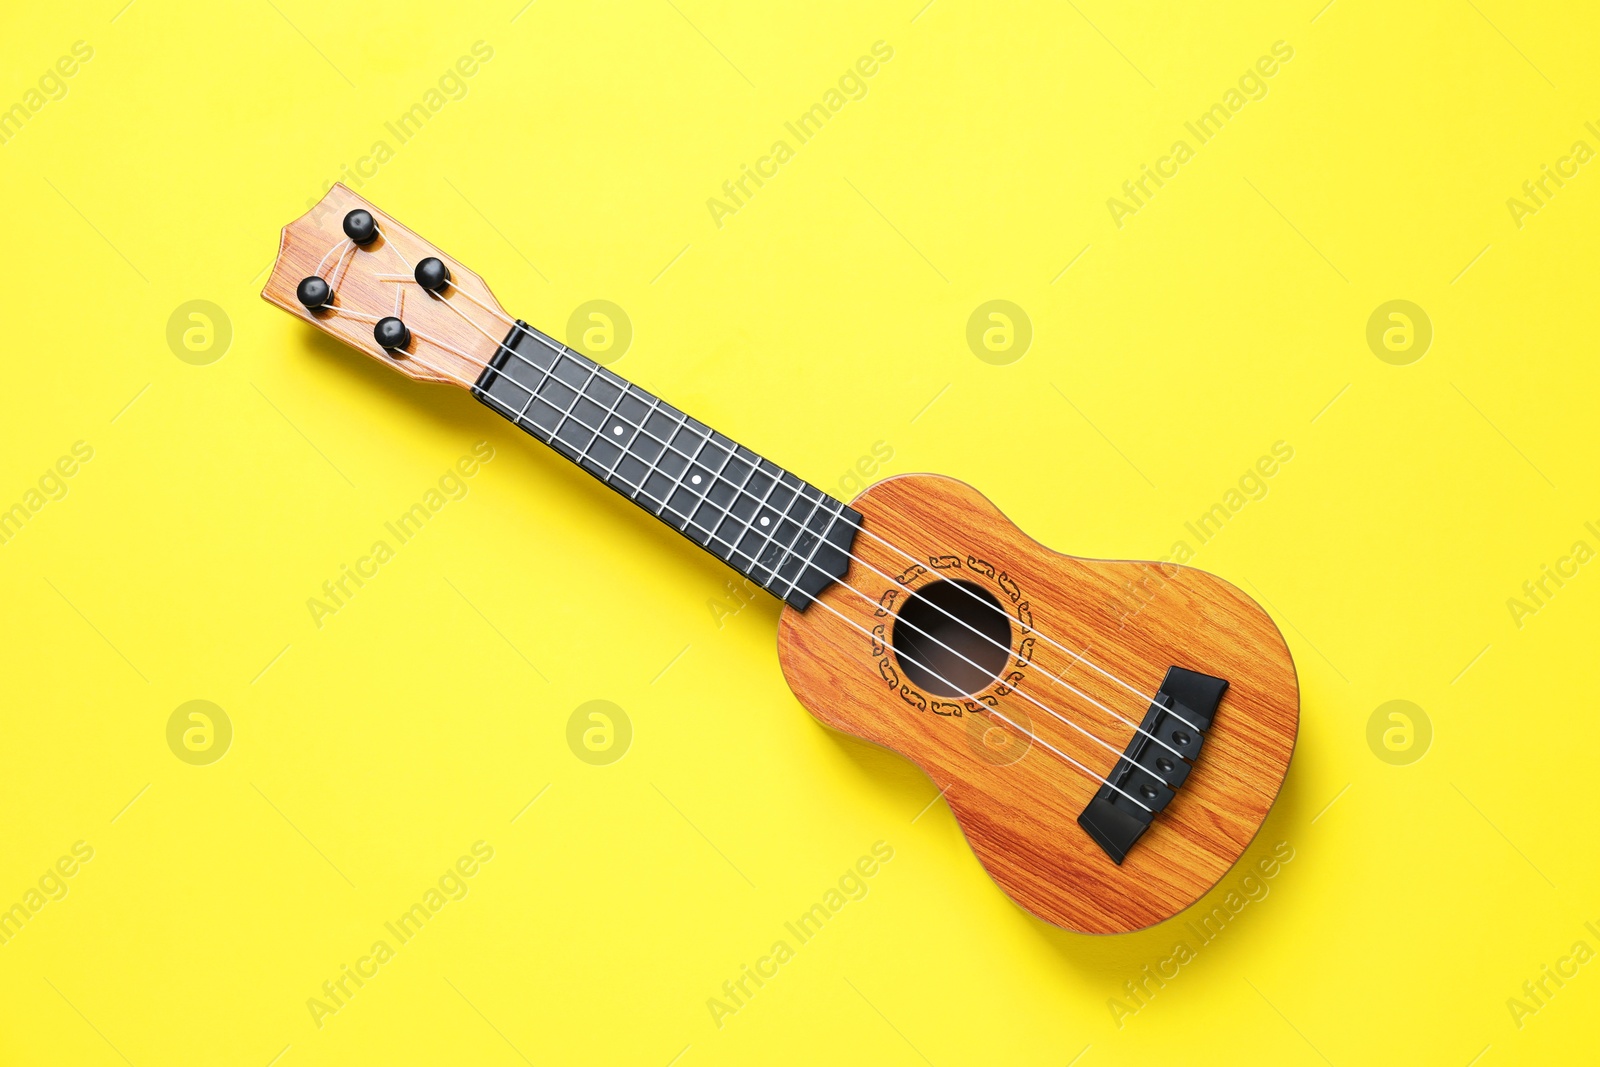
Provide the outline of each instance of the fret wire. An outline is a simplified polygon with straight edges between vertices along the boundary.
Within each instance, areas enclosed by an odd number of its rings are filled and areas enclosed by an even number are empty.
[[[651,402],[647,410],[640,418],[626,444],[620,448],[620,452],[603,478],[608,483],[615,476],[622,460],[632,455],[632,448],[643,430],[644,426],[660,405],[660,398],[641,389],[637,390],[649,397]],[[630,395],[635,387],[629,382],[623,395]]]
[[[816,515],[823,502],[830,498],[820,490],[780,467],[779,466],[780,479],[784,474],[794,479],[797,484],[794,488],[796,489],[796,497],[800,499],[808,499],[805,495],[805,490],[810,489],[818,493],[819,497],[814,504],[811,512],[807,514],[803,524],[799,528],[799,534],[805,534],[805,527]],[[785,547],[775,540],[781,526],[781,518],[775,524],[772,532],[765,535],[766,545],[762,546],[763,550],[769,545],[778,545],[784,557],[775,565],[774,572],[779,568],[787,557],[794,554],[792,547]],[[732,511],[732,500],[728,508],[720,509],[721,513],[716,522],[708,532],[708,535],[711,540],[720,540],[726,542],[726,539],[718,536],[715,532],[716,527],[720,525],[722,519],[731,517],[737,519],[737,517]],[[695,462],[698,462],[699,456],[705,445],[714,439],[709,435],[714,432],[707,427],[707,436],[700,437],[700,445],[696,450],[694,460],[690,462],[689,466],[693,466]],[[665,495],[669,502],[677,488],[681,487],[682,479],[689,471],[689,467],[686,466],[685,471],[680,475],[677,483]],[[731,556],[737,553],[737,542],[729,543],[729,557],[724,557],[725,562],[732,562]],[[680,412],[680,416],[686,420],[682,423],[682,428],[688,429],[694,432],[699,436],[699,432],[687,421],[687,417]],[[698,509],[698,504],[695,509],[691,509],[691,518],[685,518],[684,525],[680,530],[680,533],[686,531],[692,519],[692,512]],[[721,466],[725,469],[727,463],[733,454],[731,450]],[[703,502],[711,503],[714,509],[718,506],[707,496]],[[763,588],[770,589],[770,578],[768,583],[763,583]],[[767,497],[770,497],[773,488],[769,488]],[[828,527],[828,532],[831,532],[832,526],[831,521]],[[643,482],[635,492],[642,490]],[[818,546],[813,546],[813,556]],[[734,448],[742,447],[734,442]],[[662,510],[665,510],[666,504],[662,504]],[[810,563],[809,557],[806,565],[809,567]],[[735,495],[734,502],[739,498]],[[658,510],[657,514],[658,516],[662,513]],[[793,582],[790,589],[792,593]],[[752,451],[751,455],[756,455]],[[761,457],[757,457],[758,461]]]
[[[522,407],[518,412],[514,421],[518,426],[524,421],[527,412],[536,397],[534,393],[530,392],[528,398]],[[521,385],[513,380],[513,384]]]
[[[796,571],[794,577],[790,579],[789,590],[780,598],[786,600],[794,591],[824,539],[827,532],[831,532],[833,522],[829,521],[823,532],[817,535],[818,541],[813,546],[806,560]],[[818,488],[818,498],[812,510],[801,524],[794,543],[798,544],[801,537],[805,535],[810,522],[817,515],[825,500],[830,498]],[[794,555],[794,550],[791,546],[787,554]],[[810,488],[809,483],[802,483]]]
[[[551,438],[552,442],[558,440],[559,434],[565,423],[572,415],[580,401],[586,398],[586,392],[589,386],[593,381],[596,374],[600,369],[598,364],[591,364],[591,370],[588,378],[584,381],[583,385],[575,390],[575,396],[573,400],[562,414],[551,434]],[[582,453],[574,462],[580,462],[581,466]],[[592,446],[593,440],[592,436],[590,443]],[[565,386],[567,383],[561,383]],[[585,425],[580,422],[579,425]]]
[[[790,552],[790,548],[783,545],[776,540],[776,535],[780,531],[782,523],[787,516],[788,507],[792,504],[794,499],[804,499],[804,488],[809,484],[782,468],[778,468],[780,477],[764,499],[763,504],[770,500],[772,492],[779,483],[794,491],[790,501],[784,505],[782,513],[775,515],[772,533],[767,536],[767,545],[763,545],[763,550],[768,546],[775,546],[779,548],[779,558],[772,566],[770,575],[762,587],[770,591],[772,582],[778,579],[782,565]],[[793,479],[796,484],[792,487],[782,480],[786,477]]]
[[[582,368],[587,364],[591,376],[582,387],[586,390],[597,374],[603,377],[611,384],[620,388],[637,388],[630,382],[596,362],[549,338],[538,331],[526,328],[523,333],[531,333],[534,340],[548,349],[555,356],[540,385],[555,373],[563,359],[569,359]]]
[[[708,437],[700,437],[697,431],[696,436],[701,444],[694,452],[694,457],[683,470],[683,474],[678,475],[678,479],[667,492],[664,496],[664,501],[661,501],[661,507],[656,514],[659,517],[667,508],[672,500],[672,495],[682,488],[683,476],[690,472],[690,468],[699,463],[699,455],[710,442],[712,442],[712,438]],[[632,486],[632,493],[629,494],[630,499],[635,498],[642,492],[646,482],[650,479],[650,474],[662,474],[651,465],[651,469],[646,472],[645,477],[641,478],[637,486]],[[694,430],[690,423],[687,416],[678,410],[678,419],[680,419],[680,429]],[[729,509],[722,509],[722,513],[716,522],[718,526],[722,525],[722,518],[727,518],[729,517],[738,518],[738,515],[734,515]],[[722,541],[726,543],[726,537],[718,536],[715,526],[711,530],[707,531],[707,535],[714,541]],[[683,519],[683,531],[690,525],[690,518]],[[713,507],[717,507],[717,502],[711,501],[708,497],[705,502]],[[728,544],[728,549],[733,550],[739,545],[733,544]],[[661,403],[661,398],[657,397],[651,397],[657,404]],[[627,485],[627,479],[622,477],[622,485]],[[808,515],[805,522],[810,522],[812,515]],[[726,458],[723,462],[723,467],[726,467]],[[666,454],[666,450],[662,450],[662,454]],[[681,457],[683,453],[678,453]],[[750,453],[753,457],[755,453]],[[787,472],[782,472],[782,474],[787,474]],[[778,470],[782,470],[780,466]],[[794,478],[794,475],[789,476]],[[813,513],[814,516],[814,508]]]
[[[829,499],[827,494],[780,467],[780,478],[785,475],[794,479],[796,485],[793,487],[795,491],[795,498],[803,500],[807,499],[806,490],[812,490],[818,493],[818,500],[814,503],[812,511],[808,513],[803,523],[799,524],[795,540],[797,544],[799,537],[806,533],[806,527],[815,516],[825,500]],[[772,532],[764,535],[765,543],[762,547],[762,550],[771,545],[777,545],[780,550],[780,558],[774,566],[773,572],[775,576],[788,557],[795,554],[793,545],[784,545],[776,539],[781,527],[782,517],[775,522]],[[723,510],[723,517],[737,518],[732,511],[732,501],[729,507]],[[737,552],[737,543],[730,545],[730,557],[725,558],[725,562],[732,562],[731,556]],[[763,498],[763,502],[770,497],[772,491],[776,486],[776,481],[773,487],[769,487],[768,496]],[[763,583],[763,587],[771,591],[770,587],[771,577],[768,582]],[[798,580],[798,575],[796,579],[791,585],[791,593]],[[827,529],[831,533],[832,526],[831,521]],[[813,546],[813,555],[819,546]],[[759,558],[759,552],[752,560]],[[787,504],[784,511],[787,515]],[[746,523],[747,531],[750,525]],[[734,501],[738,499],[736,494]],[[809,558],[806,565],[809,566]],[[709,441],[710,437],[705,439]],[[719,518],[718,526],[721,520]]]
[[[663,473],[660,467],[661,460],[671,453],[685,460],[686,467],[668,489],[668,497],[681,486],[682,480],[688,473],[688,468],[698,461],[699,449],[691,456],[670,443],[681,429],[692,429],[688,416],[682,411],[660,402],[658,398],[651,397],[659,406],[654,410],[676,417],[677,421],[670,430],[665,431],[666,441],[652,433],[647,434],[661,446],[656,458],[649,463],[644,477],[629,499],[637,499],[637,493],[642,490],[650,475]],[[640,427],[640,433],[648,433],[642,420]],[[701,439],[701,449],[710,439]],[[661,515],[659,510],[654,514]]]
[[[732,447],[726,451],[723,462],[717,471],[711,474],[711,483],[707,485],[704,491],[704,502],[711,502],[715,507],[715,502],[711,500],[710,491],[718,479],[725,480],[722,476],[728,464],[741,446],[734,442],[730,439],[729,443]],[[704,444],[709,443],[714,443],[716,434],[710,427],[706,427],[706,436],[700,449],[703,450]],[[738,500],[738,492],[730,502],[729,509],[723,513],[723,517],[731,517],[738,518],[731,511],[732,504]],[[693,427],[686,424],[686,428],[693,430]],[[719,526],[721,521],[720,517],[717,521]],[[696,456],[698,457],[700,450],[697,450]],[[724,446],[718,444],[719,449]],[[725,558],[725,562],[732,562],[730,561]]]
[[[753,518],[759,519],[763,510],[767,508],[773,493],[782,482],[784,475],[789,473],[774,463],[777,473],[773,477],[772,483],[758,504]],[[776,544],[774,538],[781,525],[781,518],[774,521],[772,533],[766,535],[765,541],[752,556],[752,569],[759,564],[760,554],[768,547]],[[763,588],[770,588],[770,583],[777,572],[776,563],[766,581],[762,583]],[[760,461],[758,456],[758,466]]]
[[[767,544],[762,546],[763,550],[768,546],[775,545],[780,548],[780,558],[773,568],[773,576],[777,575],[783,563],[793,552],[792,547],[786,547],[776,540],[779,524],[775,523],[773,533],[765,535]],[[823,539],[819,536],[818,544],[814,546],[802,568],[797,574],[796,579],[791,582],[790,590],[780,599],[786,600],[798,584],[799,575],[810,569],[815,555]],[[818,489],[820,499],[814,507],[812,513],[808,514],[806,521],[807,525],[816,512],[818,507],[825,500],[830,499],[827,494]],[[831,533],[834,524],[843,514],[843,510],[845,506],[842,502],[836,501],[840,507],[840,511],[827,524],[826,531]],[[804,498],[803,489],[808,488],[817,488],[792,475],[800,484],[801,492],[797,494],[800,498]],[[763,583],[763,587],[771,593],[770,583],[772,579],[770,577],[767,583]],[[804,527],[801,527],[800,533],[804,534]],[[790,473],[779,468],[785,474]]]
[[[664,514],[672,497],[678,489],[683,487],[684,480],[697,463],[706,445],[713,441],[712,432],[708,426],[705,435],[694,429],[686,415],[668,405],[662,408],[660,398],[648,393],[651,397],[653,406],[640,421],[635,431],[633,440],[637,441],[638,435],[645,432],[645,424],[651,414],[659,410],[669,410],[675,412],[678,417],[676,426],[667,436],[667,441],[661,441],[662,448],[655,460],[649,464],[638,485],[632,487],[630,498],[637,500],[651,474],[660,473],[659,462],[670,450],[681,456],[685,455],[671,443],[679,430],[687,429],[692,431],[699,441],[692,457],[688,457],[684,469],[668,488],[654,514],[665,521]],[[788,471],[774,464],[780,473],[762,500],[763,507],[786,475],[797,483],[793,488],[797,498],[806,499],[806,491],[810,490],[819,494],[812,509],[798,526],[794,543],[798,544],[799,539],[807,533],[809,524],[815,517],[829,498],[828,494]],[[535,341],[541,344],[555,355],[551,365],[543,374],[535,389],[540,388],[556,373],[562,359],[569,357],[581,366],[586,362],[590,364],[590,377],[585,382],[583,387],[585,391],[596,375],[603,370],[599,364],[587,360],[563,346],[555,343],[537,331],[524,331],[525,336],[531,335]],[[842,517],[845,505],[840,501],[834,501],[839,505],[839,509],[828,521],[822,533],[816,535],[817,540],[790,582],[789,588],[780,599],[785,599],[795,591],[802,576],[812,566],[815,556],[836,522]],[[790,556],[797,556],[793,546],[785,546],[776,540],[783,518],[774,520],[773,532],[765,535],[766,543],[762,546],[761,551],[770,546],[777,545],[781,554],[768,579],[763,585],[770,593],[772,584],[779,576],[779,572]],[[568,407],[550,438],[554,443],[556,434],[562,428],[567,418],[571,418],[577,402],[577,398]],[[726,539],[718,536],[714,527],[708,531],[709,540],[726,542]],[[692,521],[692,517],[684,517],[682,526],[678,527],[679,532],[686,532]],[[735,517],[730,509],[720,509],[722,518]],[[723,470],[734,453],[731,449],[721,465]],[[729,544],[730,556],[737,554],[737,543]],[[531,392],[528,403],[524,405],[524,412],[536,397],[536,392]],[[707,495],[702,502],[709,502],[716,508],[715,502]],[[631,388],[631,384],[617,377],[617,381]],[[513,385],[525,388],[521,383],[511,378]],[[613,473],[623,457],[619,455],[617,463],[613,465]],[[759,559],[759,551],[752,559],[752,563]],[[731,442],[735,450],[739,447],[736,442]],[[501,375],[508,377],[502,370]],[[626,478],[622,484],[627,485]],[[580,391],[579,398],[584,395]],[[747,532],[750,524],[746,524]]]
[[[789,504],[784,504],[783,514],[774,514],[773,523],[770,533],[762,533],[763,543],[750,558],[750,567],[760,566],[763,552],[772,547],[778,548],[778,558],[771,567],[771,572],[762,583],[762,588],[771,592],[774,577],[778,577],[778,570],[783,565],[789,549],[778,541],[778,535],[781,530],[790,505],[803,496],[802,488],[807,484],[776,464],[772,464],[778,473],[755,509],[755,517],[760,518],[781,484],[787,490],[794,490],[794,496],[789,497]],[[791,486],[784,482],[785,477],[794,478],[797,485]],[[746,523],[747,528],[754,531],[754,526]]]
[[[555,406],[538,396],[538,392],[556,373],[563,359],[569,357],[581,368],[584,362],[590,362],[590,377],[579,392],[580,397],[592,381],[595,374],[601,369],[599,364],[587,360],[532,328],[524,326],[520,322],[512,328],[523,337],[530,337],[554,355],[549,367],[541,371],[539,380],[530,387],[510,375],[503,369],[497,372],[502,377],[508,378],[514,386],[529,390],[529,398],[518,415],[518,422],[522,419],[535,399],[539,399],[554,410]],[[530,358],[522,355],[503,342],[501,347],[507,347],[516,361],[539,370],[537,364]],[[557,434],[575,407],[576,401],[563,414],[549,438],[549,443],[554,443]]]
[[[509,374],[507,368],[509,361],[496,371],[497,377],[508,379],[514,386],[527,390],[529,395],[513,422],[520,424],[534,400],[538,398],[538,391],[552,376],[556,364],[554,360],[550,369],[542,371],[540,379],[530,387]],[[511,356],[519,362],[531,366],[536,370],[540,369],[531,360],[521,356],[505,342],[501,342],[501,347],[505,348]]]
[[[533,387],[534,395],[537,396],[539,390],[554,377],[559,360],[552,360],[549,368],[540,371],[540,377]],[[516,358],[520,360],[526,359],[517,354]],[[538,370],[537,364],[534,364],[534,369]]]
[[[630,498],[637,498],[638,493],[642,493],[645,484],[650,478],[651,472],[646,472],[645,477],[641,478],[637,486],[631,486],[635,493],[630,494]],[[666,501],[662,502],[661,506],[663,511],[669,505],[672,500],[672,494],[677,493],[678,488],[682,488],[682,485],[674,485],[674,487],[666,493]],[[723,518],[738,518],[738,515],[734,515],[730,510],[723,509],[721,514],[717,521],[718,526],[722,525]],[[714,527],[712,530],[706,531],[712,541],[721,541],[726,542],[726,537],[719,537]],[[701,504],[709,504],[713,507],[717,507],[717,503],[708,498]],[[687,529],[690,522],[686,517],[683,523]],[[702,438],[702,446],[705,442],[709,442],[710,438]],[[627,485],[627,478],[622,478],[622,485]],[[736,545],[729,544],[730,550],[733,550]],[[654,470],[654,474],[662,474],[658,470]],[[696,459],[699,459],[699,454],[696,450]],[[685,475],[689,468],[685,467]],[[680,416],[682,416],[682,411],[679,412]],[[655,512],[659,515],[662,512]],[[683,418],[688,418],[688,416],[683,416]],[[693,427],[688,427],[688,429],[693,429]],[[682,515],[682,511],[677,513]]]
[[[831,498],[820,490],[782,468],[778,468],[780,474],[793,478],[797,484],[794,499],[806,499],[805,490],[812,489],[819,493],[819,498],[804,521],[798,528],[796,540],[806,532],[806,528],[824,501]],[[766,543],[761,549],[776,545],[780,550],[780,558],[774,566],[768,580],[761,585],[771,593],[771,582],[778,577],[783,564],[794,552],[792,545],[786,546],[776,540],[776,535],[781,527],[781,517],[772,533],[766,535]],[[802,569],[791,583],[790,595],[798,583],[799,575],[811,566],[811,560],[820,546],[821,540],[820,535],[818,544],[814,545],[811,553]],[[839,501],[840,509],[834,520],[830,520],[825,531],[830,533],[837,518],[842,517],[844,505]],[[785,505],[785,516],[789,505]],[[768,497],[772,494],[769,488]],[[783,599],[788,599],[786,593]]]
[[[751,464],[746,476],[742,483],[738,486],[730,503],[730,509],[731,509],[741,496],[754,496],[747,492],[747,488],[756,471],[760,469],[760,464],[761,458],[753,452],[750,452],[751,457],[756,461]],[[752,523],[759,514],[759,504],[758,509],[755,515],[749,520],[744,520],[745,533],[750,533],[753,529]],[[742,534],[735,542],[735,546],[726,562],[736,566],[733,557],[738,554],[737,545],[738,541],[742,539]],[[742,446],[735,443],[733,452],[729,456],[735,455]],[[739,517],[730,510],[729,514],[732,518],[736,519]],[[752,565],[755,561],[755,557],[752,557]],[[751,451],[746,448],[745,451]]]
[[[531,331],[534,339],[555,354],[555,359],[552,363],[551,368],[545,372],[545,379],[541,380],[540,385],[555,373],[557,367],[563,358],[570,358],[581,367],[585,362],[590,364],[590,378],[585,382],[583,388],[585,392],[597,373],[603,373],[616,385],[631,389],[636,387],[629,382],[614,373],[602,368],[599,364],[582,357],[565,346],[561,345],[546,337],[538,331]],[[662,442],[662,451],[650,466],[650,472],[659,473],[659,459],[670,450],[674,450],[669,443],[676,431],[668,435],[669,441]],[[688,418],[683,412],[673,409],[679,417],[679,429],[689,429],[699,436],[699,431],[695,431]],[[711,442],[712,438],[708,436],[703,438],[692,459],[688,461],[691,466],[698,461],[700,453],[703,451],[704,445]],[[668,495],[682,487],[682,479],[680,475],[679,481],[675,482]],[[644,421],[642,419],[635,432],[635,440],[637,435],[645,430]],[[648,393],[645,395],[650,395],[654,405],[660,405],[660,398]],[[574,403],[563,416],[563,423],[568,416],[575,407]],[[656,410],[654,406],[651,412],[646,414],[645,419]],[[714,433],[707,426],[707,434]],[[685,526],[681,529],[687,529],[688,523],[686,519]],[[558,423],[557,432],[562,427]],[[639,489],[643,487],[641,482]],[[655,514],[660,515],[659,511]],[[551,438],[554,439],[554,433]],[[725,459],[724,468],[726,463]]]
[[[800,534],[804,533],[811,520],[815,518],[823,504],[831,499],[828,495],[809,483],[805,482],[790,472],[778,468],[781,474],[794,478],[798,485],[797,499],[806,499],[805,490],[812,490],[818,493],[818,498],[814,504],[812,511],[806,516],[805,525],[800,526]],[[798,577],[813,567],[815,557],[826,535],[818,535],[818,540],[804,560],[795,580],[791,580],[789,591],[779,598],[786,600],[798,585]],[[774,539],[779,527],[775,524],[773,532],[766,535],[768,545],[778,545],[784,554],[784,558],[779,561],[774,571],[780,568],[789,556],[796,555],[791,548],[786,547]],[[831,533],[834,526],[843,516],[844,505],[842,501],[835,500],[834,503],[838,505],[839,510],[829,519],[825,528],[825,533]],[[708,533],[711,541],[721,541],[729,546],[730,555],[737,550],[737,543],[728,543],[727,539],[717,535],[714,528]],[[659,517],[664,510],[669,506],[670,498],[676,489],[671,489],[665,495],[665,499],[656,513]],[[644,482],[648,480],[648,474],[634,489],[634,497],[643,490]],[[723,518],[730,517],[735,517],[730,509],[722,509],[721,513]],[[690,519],[685,517],[683,529],[687,529]],[[705,437],[702,441],[702,448],[704,443],[711,439]],[[707,500],[714,508],[716,507],[714,501]],[[763,587],[771,591],[769,585],[764,583]],[[623,484],[627,484],[625,479]],[[721,525],[719,520],[717,525]]]
[[[800,576],[810,570],[815,563],[817,555],[833,530],[834,524],[844,517],[844,501],[835,499],[834,503],[839,504],[839,510],[830,516],[822,528],[822,532],[817,535],[817,543],[811,546],[811,551],[806,554],[806,561],[800,565],[800,569],[794,572],[794,578],[789,584],[789,593],[783,596],[786,601],[800,583]],[[830,497],[818,488],[817,492],[822,494],[822,500],[816,501],[819,505]],[[805,523],[810,524],[811,520],[807,518]]]
[[[599,440],[604,439],[604,432],[606,425],[610,422],[622,400],[628,394],[626,389],[619,389],[617,397],[606,411],[604,416],[600,421],[600,429],[594,432],[592,438],[580,454],[577,460],[580,466],[587,455],[588,450]],[[592,374],[590,380],[584,385],[584,399],[588,389],[593,383],[594,378]],[[617,388],[616,383],[609,383],[613,388]],[[596,364],[596,371],[601,370],[600,365]]]
[[[544,379],[531,388],[510,377],[503,368],[499,373],[503,377],[505,377],[518,387],[528,389],[528,398],[519,411],[515,422],[520,425],[531,405],[537,397],[537,390],[544,384]]]
[[[639,484],[629,496],[630,499],[637,501],[639,493],[650,476],[660,473],[659,462],[669,451],[668,447],[652,434],[649,435],[661,445],[656,457],[648,463]],[[669,405],[660,405],[659,398],[655,398],[657,404],[650,414],[654,414],[658,411],[664,413],[669,412],[676,412],[680,419],[684,417],[683,413],[673,408]],[[649,413],[640,423],[638,433],[646,433],[645,427],[648,423]],[[672,432],[676,432],[675,428]]]
[[[711,473],[710,478],[702,493],[703,502],[712,504],[713,508],[717,506],[711,496],[711,491],[719,480],[726,480],[723,476],[728,464],[736,453],[739,446],[729,438],[729,447],[725,451],[724,458],[718,470]],[[728,507],[721,518],[716,519],[715,525],[708,531],[708,535],[714,536],[714,530],[721,525],[722,518],[732,517],[736,518],[732,511],[733,504],[738,500],[737,494],[730,499]],[[715,442],[715,432],[707,426],[708,442]],[[698,512],[698,504],[694,510]],[[724,447],[718,443],[719,448]]]
[[[675,492],[682,486],[684,478],[688,476],[693,467],[698,461],[700,453],[711,438],[707,437],[702,439],[693,456],[687,458],[685,466],[664,495],[665,499],[655,513],[660,518]],[[679,430],[691,428],[688,416],[679,411],[679,425],[667,435],[667,441],[663,443],[663,455],[670,448],[672,439],[676,437]],[[678,528],[680,532],[687,532],[690,519],[686,517],[682,526]],[[680,450],[679,455],[684,455]]]
[[[530,328],[525,328],[518,326],[523,330],[524,336],[529,336],[557,355],[557,360],[568,351],[565,347],[547,337],[540,331]]]
[[[644,481],[648,479],[643,479],[638,486],[633,487],[635,496],[640,492],[642,492],[644,485]],[[714,531],[711,535],[711,540],[721,540],[726,543],[724,538],[719,537]],[[664,510],[667,505],[663,502],[662,507]],[[729,512],[724,512],[724,516],[732,513]],[[623,483],[625,485],[628,484],[624,478]],[[730,549],[734,547],[730,545]],[[824,494],[825,499],[827,494]],[[808,515],[808,522],[810,517]],[[804,484],[809,484],[807,483],[801,483]],[[657,514],[659,515],[659,511]],[[840,514],[842,515],[842,511]]]

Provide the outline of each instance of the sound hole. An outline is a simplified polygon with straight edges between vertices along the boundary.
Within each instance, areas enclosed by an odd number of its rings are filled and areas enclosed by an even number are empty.
[[[941,696],[971,695],[988,685],[1004,668],[1010,652],[1011,631],[1009,618],[989,590],[968,581],[941,580],[923,587],[910,596],[894,620],[891,639],[897,661],[904,672],[920,689]]]

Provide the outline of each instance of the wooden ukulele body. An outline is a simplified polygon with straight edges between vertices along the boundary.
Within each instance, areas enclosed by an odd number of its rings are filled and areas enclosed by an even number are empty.
[[[1265,611],[1233,585],[1202,571],[1179,565],[1083,559],[1055,552],[1028,537],[976,490],[954,479],[917,473],[880,481],[851,503],[866,518],[849,574],[807,611],[783,610],[778,641],[780,662],[791,689],[812,714],[831,727],[892,749],[921,766],[940,790],[986,870],[1014,901],[1046,922],[1085,933],[1127,932],[1162,922],[1195,902],[1233,865],[1257,832],[1279,791],[1294,749],[1298,723],[1297,675],[1283,638]],[[1043,638],[1047,637],[1143,694],[1155,694],[1169,665],[1227,679],[1229,684],[1190,777],[1118,866],[1076,821],[1101,783],[1046,749],[1043,741],[1104,777],[1136,731],[1086,697],[1139,724],[1149,703]],[[966,695],[942,695],[910,679],[896,650],[895,613],[935,582],[959,580],[988,591],[1009,617],[1010,654],[992,682]],[[1099,743],[1039,708],[1041,703],[1105,742]],[[998,716],[1036,735],[1030,740]]]

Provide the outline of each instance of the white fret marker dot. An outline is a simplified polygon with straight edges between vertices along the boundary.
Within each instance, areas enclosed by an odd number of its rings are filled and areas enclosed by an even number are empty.
[[[702,480],[701,476],[697,475],[693,475],[691,479],[692,484],[696,485],[700,484]]]
[[[624,431],[622,426],[616,426],[613,431],[614,435],[621,436]]]
[[[762,526],[768,526],[770,523],[770,518],[766,516],[762,516],[759,521]]]

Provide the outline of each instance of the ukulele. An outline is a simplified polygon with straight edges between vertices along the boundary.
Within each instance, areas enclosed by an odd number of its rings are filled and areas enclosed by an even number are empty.
[[[846,504],[505,312],[478,276],[340,184],[306,215],[285,228],[264,298],[411,379],[459,387],[781,600],[777,650],[784,676],[799,701],[826,725],[894,750],[920,766],[936,785],[988,873],[1016,903],[1047,922],[1079,932],[1122,933],[1164,921],[1198,900],[1241,857],[1274,802],[1291,758],[1298,726],[1298,681],[1285,641],[1265,610],[1233,585],[1193,568],[1173,564],[1094,560],[1059,554],[1027,536],[972,487],[947,477],[913,473],[881,480]]]

